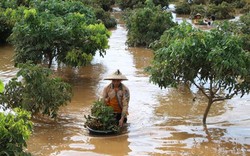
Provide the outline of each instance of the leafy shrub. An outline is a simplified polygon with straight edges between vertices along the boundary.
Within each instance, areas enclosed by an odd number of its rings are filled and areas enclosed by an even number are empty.
[[[153,2],[156,6],[160,5],[162,7],[168,7],[169,3],[169,0],[117,0],[117,2],[119,6],[122,10],[127,9],[134,9],[140,7],[144,7],[148,1],[152,1],[152,4]]]
[[[219,5],[210,4],[208,7],[207,12],[208,17],[210,15],[215,15],[216,19],[230,19],[235,17],[233,15],[235,11],[233,5],[225,2],[224,2]]]
[[[207,0],[187,0],[185,1],[191,4],[196,4],[197,5],[202,4],[206,4],[207,2]]]
[[[15,110],[8,113],[0,111],[0,155],[12,156],[23,155],[21,156],[31,155],[28,153],[24,152],[24,148],[27,147],[26,141],[29,137],[31,133],[32,129],[32,123],[30,120],[30,115],[31,114],[26,111],[19,109],[13,109]]]
[[[245,5],[240,11],[240,13],[246,13],[250,12],[250,5]]]
[[[107,29],[108,28],[112,28],[116,26],[117,24],[117,22],[115,18],[111,16],[110,12],[106,12],[102,9],[101,8],[98,8],[94,9],[97,19],[101,20]]]
[[[3,44],[7,42],[7,38],[10,36],[12,28],[13,28],[14,24],[9,21],[11,21],[9,16],[5,14],[5,10],[4,9],[0,7],[0,44]]]
[[[195,15],[199,13],[199,15],[200,13],[202,17],[208,16],[206,14],[206,9],[205,5],[192,5],[191,7],[191,11],[190,15],[193,19],[195,16]]]
[[[95,101],[92,108],[91,109],[91,115],[85,116],[86,122],[85,121],[85,126],[87,126],[92,129],[96,130],[109,131],[115,132],[119,132],[120,128],[117,123],[116,119],[115,118],[114,112],[112,107],[108,106],[101,101]]]
[[[242,7],[246,6],[247,3],[243,0],[238,0],[240,1],[235,1],[234,4],[235,7],[238,8],[244,8]]]
[[[89,59],[90,54],[93,56],[98,53],[103,56],[108,48],[108,40],[110,33],[103,24],[97,22],[93,9],[84,5],[82,2],[78,1],[45,0],[47,1],[39,0],[31,2],[31,8],[27,8],[22,11],[23,16],[15,24],[12,30],[12,33],[8,39],[15,48],[15,57],[14,59],[15,63],[27,63],[29,60],[36,64],[42,63],[47,63],[49,68],[51,67],[53,59],[56,59],[59,63],[63,63],[70,66],[84,65],[90,62],[82,62]],[[75,55],[71,53],[76,52]]]
[[[6,104],[8,107],[13,108],[19,107],[32,112],[32,114],[43,113],[41,114],[47,115],[53,118],[56,117],[60,106],[65,105],[71,100],[72,94],[71,86],[60,79],[59,78],[55,78],[51,76],[51,70],[47,68],[44,68],[40,66],[36,66],[31,64],[24,64],[20,65],[20,69],[21,68],[16,77],[9,81],[6,85],[3,94],[0,94],[0,104]],[[18,78],[22,78],[22,81],[18,81]]]
[[[185,2],[179,2],[181,3],[176,3],[178,4],[174,7],[176,8],[175,11],[177,14],[190,14],[191,10],[191,5],[189,3]]]
[[[250,28],[249,30],[250,24],[250,13],[248,13],[243,15],[242,15],[239,20],[233,21],[228,22],[227,27],[225,27],[227,31],[232,32],[235,34],[236,34],[242,37],[242,41],[244,42],[243,48],[248,51],[250,51]]]
[[[157,7],[151,4],[148,4],[148,6],[144,8],[140,8],[133,10],[128,14],[126,20],[125,18],[127,28],[128,30],[128,35],[127,44],[130,46],[143,46],[148,47],[150,43],[151,43],[160,38],[164,31],[176,25],[177,24],[172,21],[172,17],[171,13],[164,11],[159,7]]]

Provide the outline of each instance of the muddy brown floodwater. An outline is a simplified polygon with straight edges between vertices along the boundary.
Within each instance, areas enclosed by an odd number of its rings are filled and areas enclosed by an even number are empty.
[[[153,84],[149,83],[149,76],[144,72],[144,68],[148,66],[153,57],[152,50],[141,48],[129,48],[125,45],[127,32],[122,22],[113,30],[109,43],[110,47],[107,51],[105,58],[96,56],[91,65],[80,68],[70,68],[59,66],[53,63],[53,68],[57,73],[65,78],[73,87],[74,96],[71,102],[66,106],[61,108],[59,114],[57,121],[51,121],[44,119],[36,120],[33,133],[28,141],[28,145],[27,150],[36,156],[102,156],[106,155],[119,156],[129,155],[132,156],[150,156],[171,155],[178,156],[183,155],[190,156],[232,156],[236,155],[245,156],[250,155],[250,96],[248,95],[242,98],[236,97],[234,99],[214,104],[211,109],[207,121],[207,128],[203,128],[202,121],[203,113],[206,107],[206,99],[199,94],[195,88],[187,89],[183,87],[176,89],[171,88],[161,89]],[[129,107],[128,126],[126,131],[122,135],[114,136],[96,136],[90,135],[84,126],[84,115],[88,115],[93,101],[99,98],[103,87],[110,82],[102,80],[106,75],[115,71],[116,69],[120,69],[122,73],[128,77],[129,81],[123,81],[130,88],[131,94],[131,99]],[[13,66],[12,60],[13,48],[9,46],[0,47],[0,78],[6,82],[15,75],[17,70]],[[193,96],[197,96],[197,100],[193,101]]]

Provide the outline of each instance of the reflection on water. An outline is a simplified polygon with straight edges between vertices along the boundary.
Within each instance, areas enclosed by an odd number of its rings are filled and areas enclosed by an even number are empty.
[[[13,53],[14,55],[13,50],[13,48],[11,46],[5,45],[6,46],[1,46],[0,49],[0,80],[4,81],[4,83],[7,83],[14,75],[15,77],[15,75],[17,71],[15,67],[14,66],[12,59]]]
[[[207,127],[203,127],[202,122],[202,117],[205,110],[207,101],[200,93],[193,89],[189,90],[183,86],[177,89],[169,88],[161,90],[155,85],[149,83],[148,75],[144,72],[144,68],[148,66],[153,56],[152,51],[148,49],[138,48],[128,48],[125,43],[127,33],[123,25],[118,25],[116,30],[112,30],[112,35],[109,41],[110,48],[104,58],[97,56],[93,60],[92,65],[80,68],[71,68],[54,65],[53,69],[56,73],[68,82],[73,85],[74,96],[70,104],[60,109],[58,120],[54,121],[46,119],[40,119],[34,120],[35,126],[34,131],[28,142],[28,151],[37,156],[77,156],[88,155],[92,156],[113,155],[129,155],[133,156],[142,155],[200,155],[204,156],[231,155],[250,155],[250,95],[240,98],[237,97],[231,100],[225,102],[215,103],[210,110],[207,121]],[[117,136],[107,136],[101,137],[89,135],[84,125],[84,115],[89,114],[92,102],[99,97],[103,87],[110,82],[103,80],[103,77],[118,69],[130,79],[123,82],[130,88],[131,94],[131,99],[129,110],[127,133]],[[13,54],[13,49],[9,47],[0,48],[1,61],[0,72],[0,78],[8,78],[13,76],[16,71],[11,62],[11,58]]]

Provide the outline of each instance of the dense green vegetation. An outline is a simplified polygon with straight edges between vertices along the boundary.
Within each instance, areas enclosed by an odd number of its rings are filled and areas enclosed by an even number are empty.
[[[230,99],[235,95],[241,94],[243,96],[250,93],[250,81],[248,80],[250,73],[250,55],[249,51],[244,50],[241,36],[237,35],[233,35],[230,31],[225,31],[227,26],[225,23],[209,31],[203,31],[192,27],[191,25],[184,22],[180,25],[165,31],[158,44],[156,47],[155,56],[151,67],[147,69],[151,74],[150,80],[162,88],[172,86],[176,87],[181,83],[187,83],[196,86],[208,99],[208,104],[203,119],[203,123],[206,124],[206,119],[211,106],[215,102]]]
[[[7,1],[0,1],[0,21],[1,25],[0,30],[0,44],[5,43],[7,38],[11,33],[11,29],[12,29],[14,25],[13,20],[19,19],[17,17],[16,19],[10,18],[9,14],[6,14],[5,11],[10,9],[14,10],[18,10],[18,9],[23,7],[28,8],[33,8],[34,2],[38,4],[44,2],[44,0],[40,0],[36,1],[32,0],[9,0]],[[94,11],[97,20],[101,21],[107,28],[111,28],[116,26],[117,22],[114,17],[112,17],[109,11],[112,10],[111,6],[116,2],[113,0],[109,1],[105,0],[83,0],[85,1],[79,0],[74,0],[74,1],[79,3],[79,8],[84,5],[85,7],[92,8],[92,11]],[[62,6],[62,9],[66,10],[66,8]],[[52,2],[54,3],[58,3],[57,2],[56,0]],[[69,1],[71,0],[66,0]]]
[[[117,3],[122,10],[130,9],[134,9],[139,7],[143,7],[145,4],[149,2],[149,0],[117,0]],[[153,0],[151,1],[155,4],[154,5],[158,6],[159,5],[162,7],[167,7],[169,4],[169,0]]]
[[[36,66],[31,64],[19,64],[20,69],[16,77],[13,78],[6,84],[4,92],[0,96],[0,104],[6,106],[10,108],[21,108],[31,112],[33,116],[39,113],[46,115],[50,117],[55,118],[60,107],[67,104],[71,99],[72,95],[71,86],[60,79],[52,76],[52,72],[48,68],[44,68],[40,66]],[[19,80],[22,79],[22,81]]]
[[[94,14],[90,8],[86,7],[80,2],[73,2],[67,1],[63,2],[58,0],[48,0],[50,1],[39,2],[32,4],[32,9],[24,9],[22,18],[16,22],[9,40],[14,45],[16,54],[15,55],[15,63],[24,63],[30,60],[36,64],[48,60],[48,67],[50,67],[54,58],[60,63],[61,62],[67,65],[74,66],[80,66],[88,64],[96,53],[96,51],[99,51],[100,55],[104,55],[105,51],[108,47],[108,38],[110,34],[103,24],[98,24]]]
[[[225,27],[226,31],[228,31],[240,36],[241,36],[242,39],[244,43],[243,48],[248,51],[250,51],[250,29],[249,31],[250,25],[250,13],[249,13],[242,15],[238,21],[233,21],[229,22],[227,27]]]
[[[15,156],[19,155],[26,156],[31,155],[28,153],[23,151],[26,146],[27,148],[27,146],[26,142],[30,135],[32,130],[32,124],[30,120],[30,114],[26,111],[19,109],[14,109],[13,111],[11,110],[7,110],[9,111],[8,113],[6,109],[5,112],[0,112],[0,155],[3,156]]]
[[[250,8],[248,3],[244,0],[235,1],[227,0],[212,0],[208,1],[202,0],[194,0],[190,1],[186,0],[181,0],[176,2],[176,8],[175,12],[178,14],[186,14],[193,18],[197,13],[200,13],[202,17],[209,17],[212,15],[216,17],[216,19],[231,19],[235,17],[237,11],[238,12],[245,13],[250,11]]]
[[[130,46],[143,46],[148,47],[151,43],[160,38],[164,31],[176,25],[177,24],[173,22],[171,13],[162,10],[162,8],[158,6],[155,6],[152,2],[148,1],[148,2],[143,8],[139,8],[132,10],[126,15],[126,20],[125,18],[127,28],[128,30],[128,35],[127,44]]]
[[[30,154],[23,151],[23,149],[27,146],[26,141],[29,137],[31,133],[32,129],[32,123],[30,120],[31,117],[29,112],[23,110],[18,108],[13,110],[11,109],[6,108],[4,105],[0,105],[0,155],[30,155]],[[4,91],[4,85],[2,81],[0,79],[0,95],[2,95]]]

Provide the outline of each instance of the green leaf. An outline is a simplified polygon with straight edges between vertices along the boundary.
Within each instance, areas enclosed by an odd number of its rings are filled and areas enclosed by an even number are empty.
[[[4,84],[0,79],[0,93],[3,93],[4,89]]]

